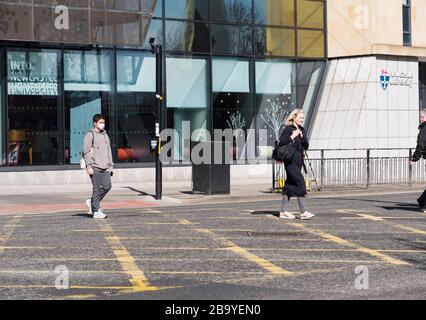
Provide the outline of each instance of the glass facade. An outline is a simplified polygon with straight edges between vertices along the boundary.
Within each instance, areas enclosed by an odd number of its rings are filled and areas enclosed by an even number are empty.
[[[8,142],[8,157],[7,161],[9,165],[32,165],[55,164],[60,163],[61,152],[61,137],[62,133],[61,122],[61,99],[59,86],[61,59],[60,52],[56,50],[38,50],[19,49],[7,51],[7,86]]]
[[[82,143],[85,133],[93,127],[92,121],[93,115],[101,113],[109,117],[107,123],[111,123],[111,111],[113,95],[113,52],[109,50],[86,51],[66,50],[63,55],[64,57],[64,85],[63,92],[64,98],[65,128],[65,164],[78,164],[81,157]]]
[[[411,0],[402,0],[403,10],[403,44],[406,46],[411,46],[412,39],[411,30]]]
[[[420,110],[426,110],[426,62],[420,62],[419,65],[419,78],[420,100]]]
[[[121,0],[111,1],[97,0],[61,1],[61,6],[54,0],[21,0],[17,1],[0,1],[0,68],[3,76],[0,85],[0,132],[0,163],[4,166],[75,165],[79,163],[83,135],[92,126],[91,117],[97,113],[105,113],[116,163],[150,163],[155,159],[150,152],[150,140],[154,136],[157,107],[156,92],[155,56],[150,52],[149,38],[153,37],[164,47],[164,111],[167,127],[175,129],[179,137],[184,136],[185,121],[189,123],[191,132],[198,130],[193,140],[198,141],[206,138],[206,133],[218,129],[242,130],[246,135],[255,133],[257,148],[252,153],[234,148],[234,157],[245,154],[250,158],[270,151],[282,128],[282,120],[296,107],[305,108],[309,122],[325,67],[325,1],[313,0]],[[181,141],[175,145],[175,160],[187,159],[191,148]],[[266,140],[256,132],[260,129],[266,129],[268,133]]]

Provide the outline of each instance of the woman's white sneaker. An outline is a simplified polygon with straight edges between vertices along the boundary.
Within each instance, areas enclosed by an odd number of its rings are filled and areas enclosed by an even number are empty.
[[[300,220],[309,220],[314,218],[315,216],[316,215],[309,212],[306,212],[300,215]]]
[[[99,211],[98,211],[94,213],[93,218],[96,219],[105,219],[107,216],[103,213]]]
[[[280,219],[283,219],[292,220],[296,218],[294,215],[288,212],[281,212],[279,216]]]

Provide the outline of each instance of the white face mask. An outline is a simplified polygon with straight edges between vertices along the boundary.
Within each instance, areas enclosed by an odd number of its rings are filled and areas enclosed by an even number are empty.
[[[103,131],[105,130],[105,124],[98,124],[97,126],[98,130]]]

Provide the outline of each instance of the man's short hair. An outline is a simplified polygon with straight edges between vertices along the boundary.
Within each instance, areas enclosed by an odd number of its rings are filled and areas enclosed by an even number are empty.
[[[106,117],[104,115],[100,114],[95,114],[97,115],[94,115],[93,119],[93,123],[96,123],[101,120],[106,120]]]

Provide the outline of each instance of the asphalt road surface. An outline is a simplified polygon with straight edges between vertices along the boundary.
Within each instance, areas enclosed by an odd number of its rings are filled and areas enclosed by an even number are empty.
[[[83,212],[28,215],[0,215],[0,299],[245,299],[426,299],[426,214],[416,208],[416,194],[392,195],[346,197],[307,200],[308,208],[318,216],[312,221],[287,221],[276,218],[280,204],[276,201],[248,203],[242,202],[196,206],[155,207],[111,211],[108,220],[97,221],[88,218]],[[297,201],[293,201],[291,209],[296,210]]]

